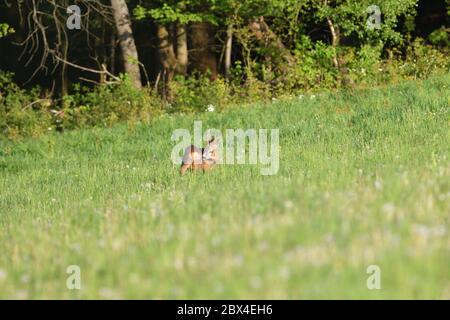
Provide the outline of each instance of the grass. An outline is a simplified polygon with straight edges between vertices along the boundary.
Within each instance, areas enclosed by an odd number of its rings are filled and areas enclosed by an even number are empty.
[[[389,298],[450,299],[450,293],[450,106],[450,74],[421,81],[412,81],[388,87],[325,94],[236,108],[220,114],[162,116],[150,124],[68,132],[14,144],[3,141],[0,150],[0,298],[88,298],[275,298],[359,298],[370,299]],[[194,120],[203,120],[203,128],[280,128],[280,168],[277,175],[262,176],[257,165],[224,165],[207,174],[180,176],[169,158],[174,142],[169,138],[176,127],[192,130]],[[381,290],[367,290],[368,265],[378,265],[381,271]],[[67,290],[68,265],[79,265],[82,290]]]

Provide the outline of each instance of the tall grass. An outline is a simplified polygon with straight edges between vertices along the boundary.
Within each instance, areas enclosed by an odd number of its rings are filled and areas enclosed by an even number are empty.
[[[247,107],[238,107],[224,113],[209,113],[195,116],[165,115],[149,124],[68,132],[62,135],[52,134],[18,143],[2,142],[0,150],[0,298],[386,298],[450,298],[450,214],[450,75],[388,87],[300,97]],[[222,165],[208,174],[194,174],[181,177],[170,159],[172,131],[176,128],[192,129],[194,120],[202,120],[204,127],[225,128],[280,128],[280,170],[276,176],[262,176],[258,166],[240,165]],[[368,265],[378,265],[381,271],[381,290],[369,290],[366,285]],[[81,270],[81,290],[67,290],[68,265],[78,265]]]

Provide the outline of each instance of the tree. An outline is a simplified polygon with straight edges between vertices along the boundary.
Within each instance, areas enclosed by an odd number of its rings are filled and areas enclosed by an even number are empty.
[[[159,58],[162,69],[159,73],[158,79],[162,77],[163,81],[163,85],[162,94],[167,100],[171,99],[170,83],[175,73],[186,75],[189,57],[188,54],[188,43],[187,28],[189,24],[204,21],[201,13],[195,12],[192,6],[193,2],[188,0],[182,1],[172,1],[144,1],[134,9],[134,14],[138,21],[149,18],[157,25],[158,50]]]
[[[55,89],[62,95],[68,94],[69,82],[69,68],[77,69],[78,75],[87,74],[98,76],[101,82],[108,76],[116,81],[121,80],[107,71],[102,51],[104,51],[104,36],[107,30],[112,28],[105,28],[114,24],[110,6],[105,4],[101,1],[78,0],[77,4],[80,8],[80,26],[73,30],[68,28],[68,18],[74,13],[67,11],[72,2],[68,0],[32,0],[34,1],[18,2],[13,6],[6,6],[5,11],[10,15],[18,16],[13,23],[16,29],[14,46],[22,50],[15,55],[15,60],[26,78],[22,82],[29,83],[40,74],[44,79],[50,75],[51,96]],[[96,80],[79,77],[78,79],[98,83]],[[59,77],[53,77],[56,73]]]
[[[138,54],[131,26],[131,22],[128,7],[125,0],[111,0],[112,11],[113,11],[116,27],[118,35],[118,39],[121,49],[123,59],[124,69],[130,78],[135,87],[141,88],[142,84],[141,79],[139,65]]]
[[[340,41],[339,34],[348,37],[352,36],[359,40],[359,44],[375,43],[380,41],[386,44],[399,44],[403,41],[404,37],[396,28],[399,22],[400,17],[415,15],[415,9],[419,0],[377,0],[375,6],[372,0],[310,0],[311,6],[316,8],[315,15],[316,19],[320,21],[326,20],[330,28],[330,32],[332,36],[332,41],[337,47]],[[379,26],[375,28],[368,27],[368,21],[372,15],[379,15],[381,20]],[[334,28],[334,37],[332,30]]]

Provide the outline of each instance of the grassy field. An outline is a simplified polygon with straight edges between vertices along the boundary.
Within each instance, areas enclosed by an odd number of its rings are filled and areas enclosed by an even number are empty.
[[[163,116],[150,124],[68,132],[62,135],[50,134],[42,138],[18,143],[1,142],[0,155],[0,298],[133,298],[368,298],[450,298],[450,74],[423,81],[408,82],[388,87],[291,98],[270,103],[236,107],[224,113]],[[208,174],[192,174],[181,177],[169,157],[174,144],[170,138],[175,128],[193,129],[193,120],[203,120],[203,128],[278,128],[280,132],[280,170],[275,176],[261,176],[258,165],[222,165]],[[81,290],[67,290],[68,265],[78,265],[81,271]],[[369,265],[378,265],[381,271],[381,290],[369,290],[366,285]]]

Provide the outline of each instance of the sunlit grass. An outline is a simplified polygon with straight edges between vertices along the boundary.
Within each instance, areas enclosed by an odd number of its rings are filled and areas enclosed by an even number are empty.
[[[70,132],[15,144],[2,142],[0,150],[0,298],[388,298],[450,298],[450,106],[449,75],[420,82],[409,82],[391,87],[307,96],[234,109],[222,114],[210,113],[197,116],[162,116],[150,124]],[[180,176],[170,159],[172,131],[177,128],[192,129],[196,119],[202,120],[204,128],[280,128],[280,170],[276,176],[261,176],[258,166],[220,166],[208,174]],[[71,291],[66,288],[66,268],[70,265],[81,266],[82,289]],[[381,269],[381,290],[367,290],[368,265],[378,265]]]

